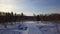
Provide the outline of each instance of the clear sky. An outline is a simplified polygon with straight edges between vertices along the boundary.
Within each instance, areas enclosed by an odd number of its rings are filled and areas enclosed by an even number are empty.
[[[56,13],[60,13],[60,0],[0,0],[0,11],[9,12],[13,11],[14,12],[19,13],[23,12],[24,14],[31,15],[34,13],[35,14],[45,14]]]

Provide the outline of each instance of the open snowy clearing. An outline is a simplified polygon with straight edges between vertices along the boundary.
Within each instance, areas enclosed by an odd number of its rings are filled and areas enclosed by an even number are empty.
[[[4,27],[0,25],[0,34],[60,34],[60,24],[58,24],[58,33],[57,30],[56,25],[54,24],[49,23],[51,24],[39,23],[38,23],[30,21],[29,22],[25,22],[24,25],[26,25],[27,29],[28,30],[19,30],[19,27],[17,27],[21,24],[8,25],[7,28],[4,28]],[[24,26],[23,27],[24,29]]]

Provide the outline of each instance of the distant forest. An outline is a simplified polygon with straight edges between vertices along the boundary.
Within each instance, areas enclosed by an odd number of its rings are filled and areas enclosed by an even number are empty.
[[[10,12],[4,13],[6,12],[0,12],[0,23],[4,22],[2,23],[9,22],[14,22],[27,21],[60,21],[60,14],[54,13],[56,14],[52,14],[46,15],[48,14],[44,15],[43,14],[31,16],[27,16],[22,13],[20,14],[15,14],[17,13],[14,14],[13,12],[9,13]]]

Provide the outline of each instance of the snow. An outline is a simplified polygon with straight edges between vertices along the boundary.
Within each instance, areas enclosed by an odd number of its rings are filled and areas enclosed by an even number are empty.
[[[49,23],[44,22],[46,23],[41,22],[37,23],[32,21],[27,21],[29,22],[23,22],[25,23],[21,25],[23,25],[24,28],[24,26],[27,27],[28,27],[27,30],[19,30],[19,27],[17,27],[21,24],[19,23],[17,23],[13,25],[8,25],[7,28],[4,28],[4,26],[0,25],[0,34],[60,34],[60,28],[60,24],[58,24],[58,30],[59,32],[57,32],[56,25],[49,22]],[[25,26],[25,25],[26,25],[27,26]]]

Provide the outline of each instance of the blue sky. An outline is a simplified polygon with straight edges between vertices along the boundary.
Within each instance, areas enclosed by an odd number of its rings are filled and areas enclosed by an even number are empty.
[[[60,13],[60,0],[0,0],[0,11],[9,12],[11,12],[12,11],[20,14],[22,12],[25,14],[30,15],[34,14],[32,13],[37,14],[45,14],[56,13]]]

